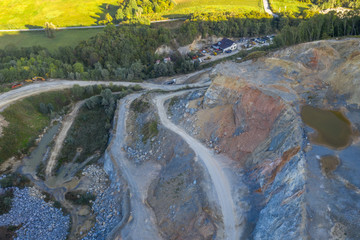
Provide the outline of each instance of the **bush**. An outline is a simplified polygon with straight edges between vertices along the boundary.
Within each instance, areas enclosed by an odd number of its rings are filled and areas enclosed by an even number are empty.
[[[144,101],[140,99],[138,99],[134,100],[131,104],[131,106],[130,106],[132,110],[138,113],[142,113],[146,111],[150,106],[150,104],[149,103]]]
[[[0,180],[0,186],[3,188],[16,187],[23,188],[30,185],[30,180],[24,176],[18,173],[13,173],[6,176],[6,177]]]
[[[65,199],[66,199],[72,202],[77,205],[86,205],[90,206],[93,205],[89,202],[91,201],[95,201],[96,197],[96,196],[90,193],[86,192],[86,193],[79,191],[73,191],[71,192],[67,192],[65,195]]]
[[[13,191],[11,190],[7,190],[5,193],[0,195],[0,215],[7,213],[10,211],[12,204],[13,195]]]
[[[158,126],[157,121],[153,120],[154,121],[147,122],[143,127],[141,130],[141,132],[143,136],[142,140],[145,144],[147,140],[153,138],[151,137],[157,136],[158,132]]]

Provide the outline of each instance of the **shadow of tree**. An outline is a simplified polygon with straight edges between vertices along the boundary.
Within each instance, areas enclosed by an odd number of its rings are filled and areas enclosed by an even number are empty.
[[[33,29],[44,28],[44,26],[32,25],[27,24],[25,25],[26,29]],[[45,22],[44,23],[45,25]]]
[[[115,20],[115,15],[117,10],[119,7],[119,6],[111,4],[104,4],[106,3],[102,4],[99,7],[100,12],[98,12],[97,11],[96,16],[90,16],[94,19],[95,19],[97,24],[99,24],[100,21],[105,20],[105,17],[108,12]]]

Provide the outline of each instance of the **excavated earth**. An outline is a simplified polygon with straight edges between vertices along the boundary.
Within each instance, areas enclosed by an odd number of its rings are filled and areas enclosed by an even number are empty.
[[[275,52],[256,60],[239,63],[227,62],[217,65],[210,74],[212,85],[206,90],[197,90],[171,100],[169,111],[173,121],[216,152],[229,157],[237,165],[232,171],[244,174],[244,182],[248,183],[249,193],[245,197],[251,206],[246,212],[247,223],[242,239],[360,239],[360,184],[359,177],[360,143],[359,139],[360,123],[360,39],[345,39],[313,42],[302,44]],[[310,111],[302,111],[311,108]]]

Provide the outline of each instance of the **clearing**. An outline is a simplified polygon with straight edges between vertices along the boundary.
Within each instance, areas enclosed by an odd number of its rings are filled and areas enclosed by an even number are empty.
[[[44,31],[36,32],[0,32],[0,49],[2,49],[8,45],[14,45],[17,47],[24,47],[39,46],[39,45],[48,49],[51,51],[54,51],[58,49],[58,47],[69,46],[75,46],[82,41],[94,36],[98,33],[103,31],[103,29],[96,28],[94,29],[85,29],[63,30],[59,30],[55,32],[55,38],[48,38]]]

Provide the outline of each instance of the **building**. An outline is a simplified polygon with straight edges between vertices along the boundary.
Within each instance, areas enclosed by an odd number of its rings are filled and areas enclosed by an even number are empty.
[[[229,39],[225,38],[224,38],[219,42],[218,43],[218,44],[213,45],[213,48],[220,50],[222,50],[224,52],[231,50],[232,51],[237,49],[237,44],[233,41]]]

